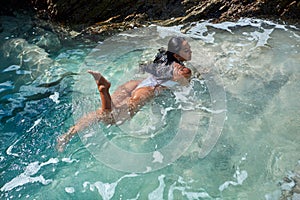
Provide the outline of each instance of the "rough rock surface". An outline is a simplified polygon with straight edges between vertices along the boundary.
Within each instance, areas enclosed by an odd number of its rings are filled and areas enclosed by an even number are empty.
[[[228,20],[234,20],[240,17],[269,16],[285,19],[299,19],[300,12],[300,2],[295,0],[243,0],[245,1],[235,0],[230,1],[224,0],[204,0],[200,1],[188,0],[100,0],[73,0],[69,1],[61,0],[31,0],[31,4],[39,11],[47,13],[52,19],[71,24],[92,24],[92,23],[105,21],[112,18],[117,22],[127,20],[127,21],[137,16],[147,21],[158,20],[163,20],[180,17],[179,22],[200,20],[201,19],[210,19],[214,18],[221,21]]]
[[[296,200],[300,199],[300,161],[299,159],[298,164],[294,170],[290,172],[290,174],[284,178],[282,182],[280,183],[281,191],[281,195],[280,200]]]
[[[300,9],[300,1],[296,0],[234,0],[230,1],[226,0],[203,0],[199,1],[191,0],[72,0],[68,1],[62,0],[25,0],[21,1],[15,0],[2,0],[0,4],[0,14],[6,13],[17,8],[33,8],[40,18],[47,19],[58,23],[62,25],[71,27],[79,32],[83,30],[87,33],[110,34],[124,30],[147,25],[151,23],[158,23],[162,25],[175,25],[195,21],[211,19],[216,22],[225,21],[234,21],[242,17],[269,18],[267,19],[289,21],[293,23],[299,23]]]

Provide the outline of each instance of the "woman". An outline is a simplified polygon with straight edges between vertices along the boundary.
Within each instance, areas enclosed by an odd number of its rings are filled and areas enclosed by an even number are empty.
[[[134,115],[139,109],[142,106],[147,102],[155,97],[155,96],[160,90],[168,88],[176,83],[183,84],[187,84],[191,75],[191,70],[184,66],[183,62],[191,60],[192,51],[187,41],[182,37],[174,37],[169,40],[167,51],[160,49],[160,53],[156,57],[152,64],[143,66],[143,70],[151,74],[146,80],[132,80],[118,87],[114,93],[110,95],[109,91],[111,84],[98,72],[89,70],[88,72],[93,76],[97,85],[99,91],[102,104],[101,108],[82,117],[75,125],[71,127],[67,133],[59,137],[58,142],[58,150],[63,151],[64,147],[75,134],[92,124],[99,121],[109,124],[120,124]]]

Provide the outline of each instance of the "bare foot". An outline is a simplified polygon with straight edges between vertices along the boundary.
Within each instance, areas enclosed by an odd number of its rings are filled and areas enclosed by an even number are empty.
[[[108,89],[109,89],[111,84],[110,83],[109,81],[108,81],[98,72],[90,70],[86,71],[91,74],[91,76],[92,74],[94,78],[96,82],[96,83],[101,90],[105,88]]]
[[[57,138],[57,143],[56,148],[59,152],[63,152],[65,148],[65,147],[69,141],[69,139],[65,136],[67,135],[63,135]]]

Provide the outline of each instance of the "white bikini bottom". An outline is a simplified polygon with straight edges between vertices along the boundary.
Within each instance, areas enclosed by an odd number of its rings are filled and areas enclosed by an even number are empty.
[[[171,88],[177,85],[178,83],[174,81],[170,80],[161,80],[157,79],[153,76],[149,76],[149,77],[142,81],[137,87],[138,88],[145,87],[149,87],[149,86],[151,87],[164,86],[168,88]]]

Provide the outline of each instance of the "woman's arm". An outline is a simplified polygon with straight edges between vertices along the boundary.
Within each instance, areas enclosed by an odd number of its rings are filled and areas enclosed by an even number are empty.
[[[180,63],[174,63],[173,78],[174,81],[178,82],[182,85],[187,85],[189,82],[191,77],[192,71],[188,68],[179,64]]]

